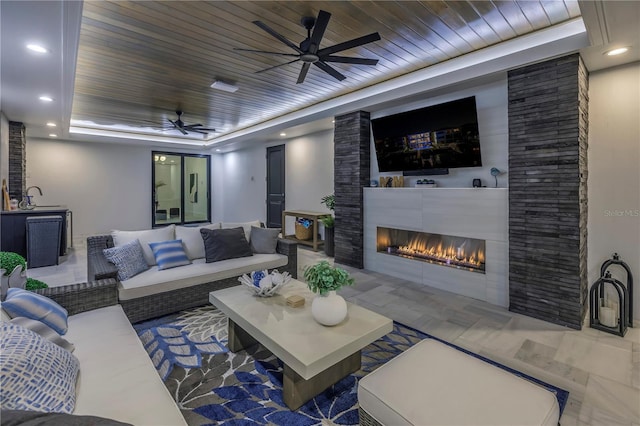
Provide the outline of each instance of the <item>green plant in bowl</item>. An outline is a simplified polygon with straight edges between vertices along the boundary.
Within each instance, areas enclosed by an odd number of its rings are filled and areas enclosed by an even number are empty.
[[[348,286],[353,285],[354,279],[350,277],[349,273],[341,268],[332,266],[328,261],[324,260],[312,266],[306,266],[304,273],[304,278],[310,290],[321,295],[325,295],[331,291],[335,291],[344,286]]]

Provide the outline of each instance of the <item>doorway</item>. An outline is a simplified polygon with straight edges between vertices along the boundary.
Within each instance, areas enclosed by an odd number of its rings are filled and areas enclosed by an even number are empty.
[[[268,147],[266,156],[267,162],[267,194],[266,198],[267,210],[267,222],[266,226],[270,228],[282,228],[282,213],[285,208],[285,145],[278,145],[280,146]]]

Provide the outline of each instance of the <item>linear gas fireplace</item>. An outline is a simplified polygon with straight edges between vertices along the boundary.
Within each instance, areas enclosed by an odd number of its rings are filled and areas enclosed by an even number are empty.
[[[381,227],[377,227],[377,252],[455,268],[467,270],[485,274],[485,241],[478,239],[399,229]]]

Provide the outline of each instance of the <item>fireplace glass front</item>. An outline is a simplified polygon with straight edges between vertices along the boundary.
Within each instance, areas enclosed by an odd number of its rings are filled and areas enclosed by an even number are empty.
[[[485,274],[485,241],[478,239],[391,228],[377,227],[377,252],[445,266],[458,268]]]

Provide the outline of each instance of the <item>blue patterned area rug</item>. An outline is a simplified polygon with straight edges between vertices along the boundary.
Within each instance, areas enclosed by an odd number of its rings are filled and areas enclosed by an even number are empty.
[[[358,425],[357,383],[359,379],[423,339],[433,337],[414,329],[395,322],[391,333],[368,346],[362,352],[362,368],[331,387],[295,411],[288,410],[282,398],[282,363],[260,344],[236,353],[229,352],[227,348],[227,318],[213,306],[204,306],[154,320],[133,325],[170,393],[175,399],[189,425],[301,425]],[[568,392],[453,345],[448,345],[533,382],[556,394],[562,413],[568,397]]]

